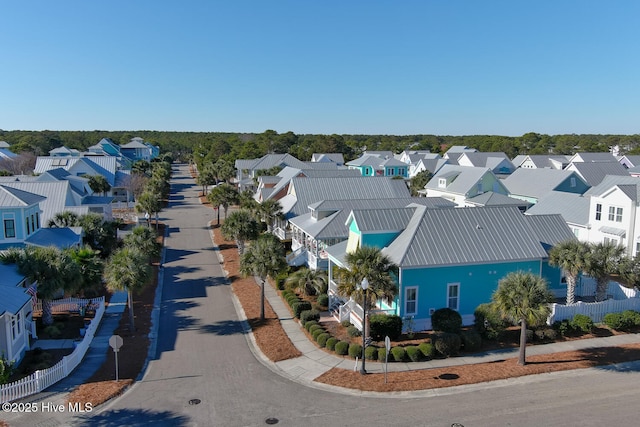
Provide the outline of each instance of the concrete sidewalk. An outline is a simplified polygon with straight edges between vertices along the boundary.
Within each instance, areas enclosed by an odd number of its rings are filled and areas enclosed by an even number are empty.
[[[266,285],[265,290],[266,298],[278,316],[285,331],[295,346],[303,355],[297,358],[276,362],[267,361],[275,371],[292,380],[310,385],[315,378],[334,367],[344,369],[360,369],[353,359],[343,358],[319,349],[316,344],[310,341],[297,320],[293,319],[289,310],[272,286]],[[443,359],[438,359],[422,362],[388,363],[388,372],[397,372],[498,361],[518,357],[519,348],[498,350]],[[628,344],[640,343],[640,334],[622,334],[608,337],[577,340],[531,346],[527,347],[527,356],[570,351],[600,347],[610,347]],[[369,373],[384,373],[384,364],[373,361],[367,361],[366,368]]]

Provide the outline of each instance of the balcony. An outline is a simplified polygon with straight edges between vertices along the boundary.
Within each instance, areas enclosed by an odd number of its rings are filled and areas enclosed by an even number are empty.
[[[291,232],[287,230],[280,227],[275,227],[273,230],[273,234],[281,240],[283,241],[287,240],[291,240]]]
[[[321,256],[317,256],[311,252],[307,252],[307,263],[310,269],[315,270],[328,270],[328,259]]]

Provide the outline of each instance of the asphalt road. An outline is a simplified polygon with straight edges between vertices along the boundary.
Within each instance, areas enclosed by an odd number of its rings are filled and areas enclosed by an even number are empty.
[[[174,173],[170,206],[161,215],[170,228],[167,244],[157,355],[150,363],[143,378],[121,397],[86,416],[75,419],[74,425],[93,426],[264,426],[269,424],[283,426],[451,426],[454,422],[466,426],[568,426],[636,425],[637,386],[640,376],[636,370],[617,372],[606,370],[573,371],[453,389],[443,389],[429,397],[413,397],[407,393],[382,398],[332,392],[295,383],[281,377],[259,361],[251,351],[234,308],[230,286],[226,284],[207,229],[207,222],[214,219],[213,211],[200,205],[197,196],[198,189],[185,166],[180,166]]]

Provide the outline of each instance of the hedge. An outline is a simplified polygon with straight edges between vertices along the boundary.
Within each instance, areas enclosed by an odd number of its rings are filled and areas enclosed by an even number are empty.
[[[355,359],[356,357],[360,358],[362,355],[362,346],[359,344],[353,344],[353,343],[349,345],[348,351],[348,355],[353,358]]]
[[[316,340],[317,344],[321,347],[325,347],[327,340],[332,336],[328,333],[325,332],[320,334],[316,337]]]
[[[340,342],[339,341],[338,339],[334,337],[331,337],[327,339],[325,346],[328,350],[333,351],[334,351],[336,343]]]
[[[441,308],[436,310],[431,316],[432,328],[435,331],[439,331],[451,333],[460,333],[462,326],[462,316],[456,311],[449,308]]]
[[[406,348],[405,346],[406,356],[413,362],[417,362],[421,361],[423,357],[422,353],[417,346],[407,346]]]
[[[347,355],[349,347],[349,343],[345,341],[340,341],[335,344],[335,345],[334,349],[337,355]]]
[[[390,358],[397,362],[402,362],[405,360],[406,356],[406,351],[404,347],[392,347],[390,353],[391,353]]]
[[[388,335],[392,341],[396,339],[402,334],[402,319],[396,315],[374,314],[369,316],[370,336],[376,341],[382,341]]]
[[[306,310],[300,313],[300,319],[303,325],[305,325],[310,321],[319,321],[320,317],[320,312],[317,310],[312,310]]]
[[[435,354],[435,349],[433,345],[429,343],[423,342],[418,345],[418,349],[420,350],[423,355],[425,359],[429,360],[433,358]]]

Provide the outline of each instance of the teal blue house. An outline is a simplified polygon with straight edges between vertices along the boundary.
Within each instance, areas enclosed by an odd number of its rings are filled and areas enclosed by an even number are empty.
[[[560,215],[525,216],[515,207],[507,206],[427,210],[420,205],[401,209],[352,211],[348,219],[349,240],[327,249],[329,261],[330,305],[339,320],[349,320],[359,327],[363,311],[358,304],[338,294],[338,279],[334,273],[337,266],[345,268],[344,255],[360,246],[372,246],[380,248],[398,267],[398,292],[393,300],[379,300],[376,304],[378,311],[413,318],[414,330],[431,330],[431,313],[440,308],[446,307],[459,311],[466,326],[474,323],[474,312],[478,305],[489,302],[499,280],[511,272],[520,271],[530,272],[547,280],[551,290],[563,288],[561,270],[548,266],[548,250],[557,243],[575,237]]]
[[[362,176],[382,176],[408,178],[409,174],[408,173],[409,165],[392,157],[384,157],[380,155],[368,154],[364,154],[359,158],[346,163],[349,169],[358,169]]]

